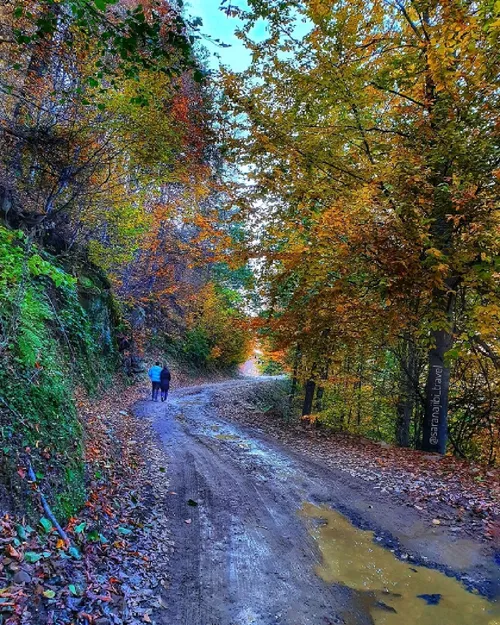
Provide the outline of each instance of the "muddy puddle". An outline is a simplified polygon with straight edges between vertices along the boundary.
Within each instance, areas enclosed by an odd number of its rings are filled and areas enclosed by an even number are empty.
[[[271,449],[259,442],[247,437],[244,433],[226,423],[213,423],[209,425],[201,424],[201,431],[204,435],[221,442],[226,443],[233,449],[243,452],[247,456],[246,461],[255,463],[265,470],[272,470],[272,474],[274,478],[284,481],[296,473],[292,463],[282,454]]]
[[[316,572],[326,583],[339,583],[361,593],[361,604],[369,609],[374,625],[500,625],[500,605],[468,591],[460,582],[438,571],[399,560],[393,553],[374,542],[373,532],[358,529],[343,515],[330,509],[304,504],[300,515],[309,519],[323,521],[321,525],[313,524],[311,531],[317,542],[322,558],[321,564],[317,566]]]
[[[216,439],[226,441],[239,441],[241,440],[239,436],[231,434],[216,434],[215,437]]]

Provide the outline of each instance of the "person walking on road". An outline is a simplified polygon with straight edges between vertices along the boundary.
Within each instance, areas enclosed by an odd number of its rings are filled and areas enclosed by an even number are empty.
[[[148,375],[151,381],[152,385],[152,400],[157,402],[158,396],[158,392],[160,389],[160,385],[162,368],[159,362],[156,362],[154,366],[152,366],[148,372]]]
[[[160,376],[161,400],[163,402],[167,400],[169,388],[171,377],[170,371],[166,365],[164,365],[161,371]]]

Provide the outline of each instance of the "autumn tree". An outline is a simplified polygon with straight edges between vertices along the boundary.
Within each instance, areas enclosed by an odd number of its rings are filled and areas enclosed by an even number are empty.
[[[188,131],[171,112],[183,74],[199,75],[186,25],[177,9],[167,4],[121,2],[110,7],[108,2],[81,2],[73,0],[57,3],[41,0],[33,3],[7,3],[2,9],[2,30],[6,35],[0,42],[0,61],[2,65],[1,137],[3,142],[2,211],[9,223],[22,226],[62,247],[71,247],[79,237],[95,239],[96,225],[105,223],[105,215],[124,224],[114,241],[131,242],[144,224],[144,195],[140,189],[158,178],[161,165],[163,179],[186,142],[183,138]]]
[[[498,344],[480,318],[485,314],[492,323],[498,312],[497,258],[498,252],[498,84],[495,9],[494,3],[442,2],[434,0],[347,2],[318,1],[285,4],[280,2],[250,2],[250,10],[237,12],[247,23],[241,34],[254,58],[248,71],[239,76],[226,73],[225,84],[233,112],[244,125],[243,140],[235,142],[235,154],[246,163],[255,184],[243,187],[241,203],[262,214],[265,233],[252,253],[266,257],[265,288],[280,294],[279,307],[271,306],[271,319],[282,345],[297,345],[317,363],[325,358],[309,345],[324,345],[326,357],[340,344],[346,346],[364,341],[397,354],[400,366],[396,394],[423,405],[422,448],[445,453],[447,437],[451,363],[476,353],[477,365],[498,360]],[[267,20],[269,37],[255,44],[248,35],[257,19]],[[422,351],[426,356],[425,373],[417,365]],[[409,421],[401,403],[401,424]]]

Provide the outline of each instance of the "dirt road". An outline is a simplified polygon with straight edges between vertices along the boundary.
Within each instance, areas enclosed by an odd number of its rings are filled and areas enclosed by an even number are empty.
[[[305,449],[302,454],[286,449],[260,432],[221,420],[211,403],[214,392],[223,387],[238,390],[242,385],[267,383],[261,379],[251,378],[177,390],[170,396],[167,404],[142,402],[135,407],[137,416],[151,419],[171,460],[168,470],[172,493],[165,498],[176,548],[171,563],[171,581],[164,597],[165,608],[158,621],[170,625],[322,625],[343,624],[357,625],[413,624],[408,614],[419,613],[419,624],[454,625],[499,624],[497,607],[468,592],[450,574],[486,594],[495,595],[500,571],[491,551],[478,542],[456,538],[444,528],[429,528],[412,508],[406,507],[344,472],[329,470],[309,460]],[[428,570],[417,566],[421,563],[449,574],[430,572],[427,591],[423,580]],[[412,579],[399,580],[406,570]],[[421,584],[412,592],[416,577]],[[373,538],[361,529],[375,531]]]

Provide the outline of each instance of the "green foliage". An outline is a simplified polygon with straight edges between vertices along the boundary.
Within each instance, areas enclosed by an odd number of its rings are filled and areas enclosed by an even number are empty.
[[[0,377],[1,399],[0,414],[3,475],[19,498],[26,489],[26,483],[15,472],[29,457],[40,479],[47,484],[47,493],[52,493],[54,509],[66,519],[85,502],[85,488],[82,437],[82,427],[77,417],[73,396],[74,387],[82,382],[89,390],[95,389],[102,380],[106,370],[113,366],[110,350],[103,352],[103,341],[80,302],[77,280],[40,253],[22,234],[0,227]]]
[[[232,369],[245,360],[249,349],[249,341],[247,329],[243,322],[244,316],[241,311],[242,299],[241,295],[235,290],[225,286],[218,285],[213,282],[208,282],[200,291],[187,319],[187,326],[177,340],[170,340],[166,350],[174,359],[178,360],[189,368],[214,370],[225,370]]]
[[[292,416],[291,411],[291,381],[286,378],[282,378],[252,388],[248,398],[248,402],[254,405],[256,411],[266,414],[268,417],[280,419],[289,422]]]
[[[206,330],[202,327],[199,326],[187,331],[181,344],[181,352],[187,361],[197,367],[203,367],[207,365],[210,358],[211,349],[208,335]]]
[[[265,354],[258,358],[258,367],[260,371],[263,375],[275,376],[276,375],[281,375],[285,373],[284,369],[282,364],[271,357]]]
[[[19,305],[19,324],[17,341],[13,348],[20,362],[29,367],[34,367],[43,351],[49,347],[47,343],[44,328],[46,322],[52,318],[51,312],[46,302],[39,297],[38,289],[33,287],[28,287]]]
[[[195,332],[194,336],[199,353],[205,355],[203,366],[221,369],[232,368],[244,361],[248,350],[248,341],[246,329],[242,323],[243,318],[239,308],[241,298],[238,292],[230,288],[209,283],[200,291],[198,304],[191,319],[188,332]]]
[[[90,240],[88,244],[89,259],[104,270],[108,271],[114,266],[125,265],[133,260],[134,254],[137,250],[139,242],[150,224],[147,217],[143,212],[142,207],[119,203],[106,210],[106,242],[95,239]]]
[[[31,275],[36,276],[47,276],[53,281],[56,287],[65,287],[70,288],[76,284],[77,280],[67,274],[61,269],[53,265],[49,262],[43,259],[37,254],[33,254],[28,260],[27,264]]]
[[[150,68],[169,74],[177,75],[183,70],[196,67],[192,56],[192,42],[196,38],[201,22],[194,20],[186,22],[179,13],[169,18],[168,47],[165,43],[165,17],[160,10],[147,14],[143,6],[139,5],[120,14],[115,13],[115,19],[110,20],[106,14],[107,6],[116,4],[117,0],[94,0],[90,3],[85,0],[40,0],[37,12],[19,5],[13,10],[13,18],[19,22],[14,29],[15,42],[22,48],[50,39],[61,27],[70,25],[82,37],[87,53],[91,50],[89,40],[93,43],[92,54],[98,58],[97,71],[87,79],[89,87],[101,85],[103,89],[116,75],[117,65],[128,77],[135,78],[143,68]],[[74,44],[62,38],[61,43],[70,51]],[[196,79],[201,80],[202,76],[196,75]],[[190,37],[186,31],[188,27],[190,31]],[[140,99],[136,104],[143,105]]]
[[[216,263],[212,269],[212,273],[215,279],[218,283],[226,285],[228,288],[233,289],[251,288],[254,280],[254,274],[248,264],[243,265],[235,269],[231,268],[225,263]]]

